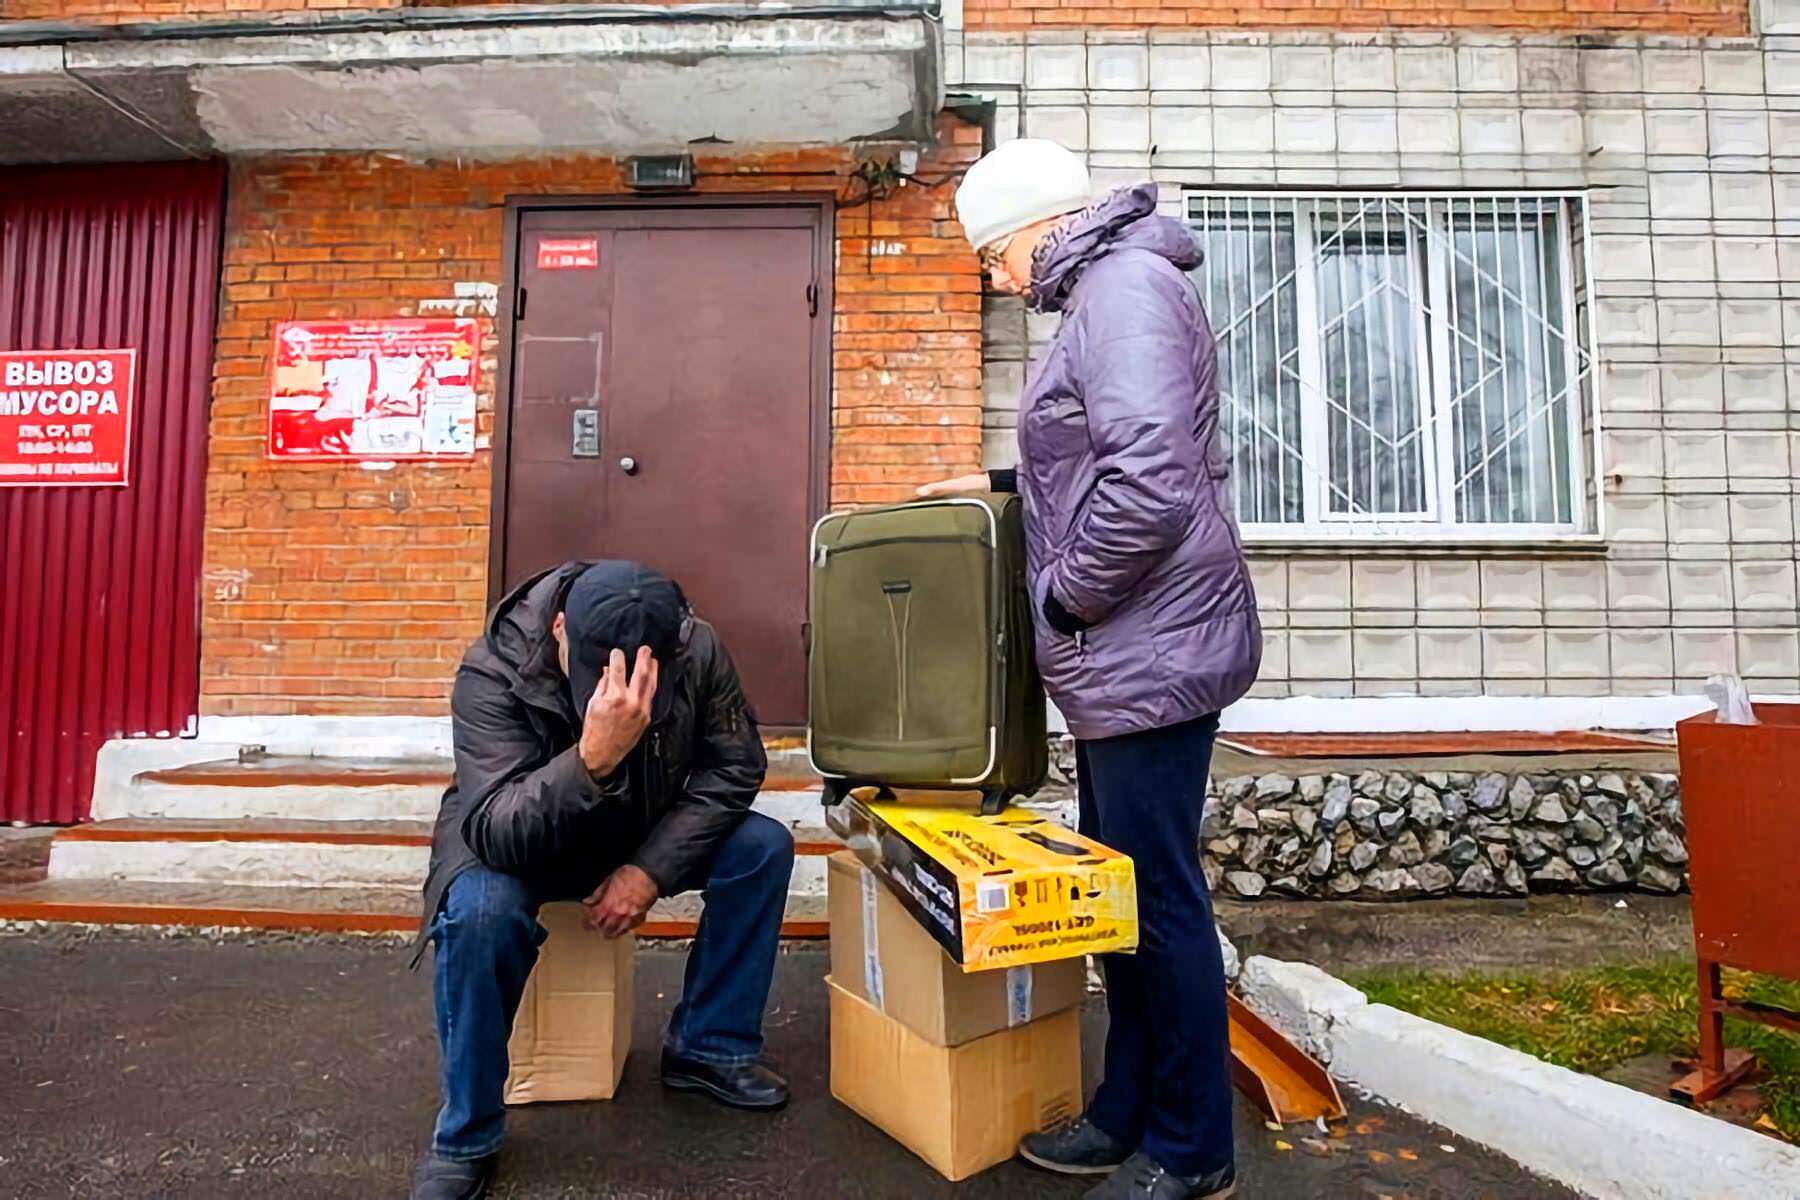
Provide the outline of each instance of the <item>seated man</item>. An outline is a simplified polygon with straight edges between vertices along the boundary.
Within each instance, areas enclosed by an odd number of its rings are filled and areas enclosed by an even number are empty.
[[[431,1144],[415,1170],[412,1195],[418,1200],[476,1197],[485,1193],[501,1141],[510,1029],[544,933],[535,916],[545,900],[581,898],[593,936],[617,937],[639,926],[656,898],[699,888],[707,901],[663,1048],[661,1080],[746,1109],[777,1109],[788,1099],[787,1083],[760,1063],[763,1022],[793,859],[793,838],[782,824],[749,810],[767,771],[765,751],[733,666],[714,629],[692,614],[674,582],[633,562],[569,563],[530,580],[503,601],[461,663],[452,694],[455,777],[441,804],[425,890],[426,938],[435,942],[436,1021],[442,1056],[442,1105]]]

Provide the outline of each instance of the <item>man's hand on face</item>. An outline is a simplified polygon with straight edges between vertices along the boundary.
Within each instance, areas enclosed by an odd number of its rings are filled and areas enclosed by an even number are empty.
[[[590,772],[598,778],[611,774],[638,742],[648,724],[658,681],[658,664],[648,647],[640,647],[628,682],[625,655],[620,649],[613,648],[606,668],[587,706],[579,747],[580,756]]]
[[[584,906],[583,921],[588,930],[600,932],[608,938],[616,938],[642,924],[658,893],[657,885],[645,871],[635,865],[626,865],[616,869],[593,894],[582,902]]]

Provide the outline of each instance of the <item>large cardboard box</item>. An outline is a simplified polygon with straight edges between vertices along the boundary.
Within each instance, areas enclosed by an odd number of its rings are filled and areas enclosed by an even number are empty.
[[[853,800],[872,837],[850,838],[852,847],[894,890],[901,903],[967,972],[1135,949],[1138,939],[1135,876],[1130,858],[1029,811],[1015,808],[990,817],[969,809],[899,802],[869,803]]]
[[[841,987],[937,1045],[953,1046],[1081,1004],[1087,990],[1084,956],[987,972],[965,973],[879,879],[851,853],[843,850],[829,859],[828,906],[832,976]]]
[[[913,1151],[948,1179],[960,1180],[1014,1156],[1020,1137],[1082,1110],[1079,1011],[1072,1009],[950,1048],[934,1044],[830,980],[831,1089],[834,1097]]]
[[[583,927],[580,903],[544,904],[538,920],[549,931],[523,995],[509,1043],[510,1068],[504,1098],[509,1106],[551,1101],[605,1100],[614,1097],[623,1072],[631,1041],[634,935],[610,939]]]

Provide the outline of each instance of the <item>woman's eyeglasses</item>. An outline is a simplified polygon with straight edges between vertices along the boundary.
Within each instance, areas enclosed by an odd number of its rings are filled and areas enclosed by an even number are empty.
[[[1013,238],[1007,237],[989,244],[978,253],[978,261],[981,268],[985,273],[991,276],[1002,267],[1005,254]]]

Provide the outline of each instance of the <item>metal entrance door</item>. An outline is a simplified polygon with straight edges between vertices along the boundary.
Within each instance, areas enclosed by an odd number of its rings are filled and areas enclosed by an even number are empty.
[[[214,164],[88,168],[7,168],[0,178],[0,350],[121,349],[136,351],[126,486],[0,486],[0,819],[64,823],[83,819],[89,810],[97,750],[110,737],[178,734],[188,730],[197,712],[199,680],[199,607],[208,403],[224,192],[224,171]]]
[[[821,204],[744,205],[526,210],[519,215],[508,408],[503,425],[505,478],[497,485],[497,578],[505,588],[549,565],[580,557],[627,558],[649,563],[678,580],[700,613],[718,627],[764,723],[797,726],[805,721],[806,552],[810,523],[822,503],[823,426],[829,347],[829,237]]]

